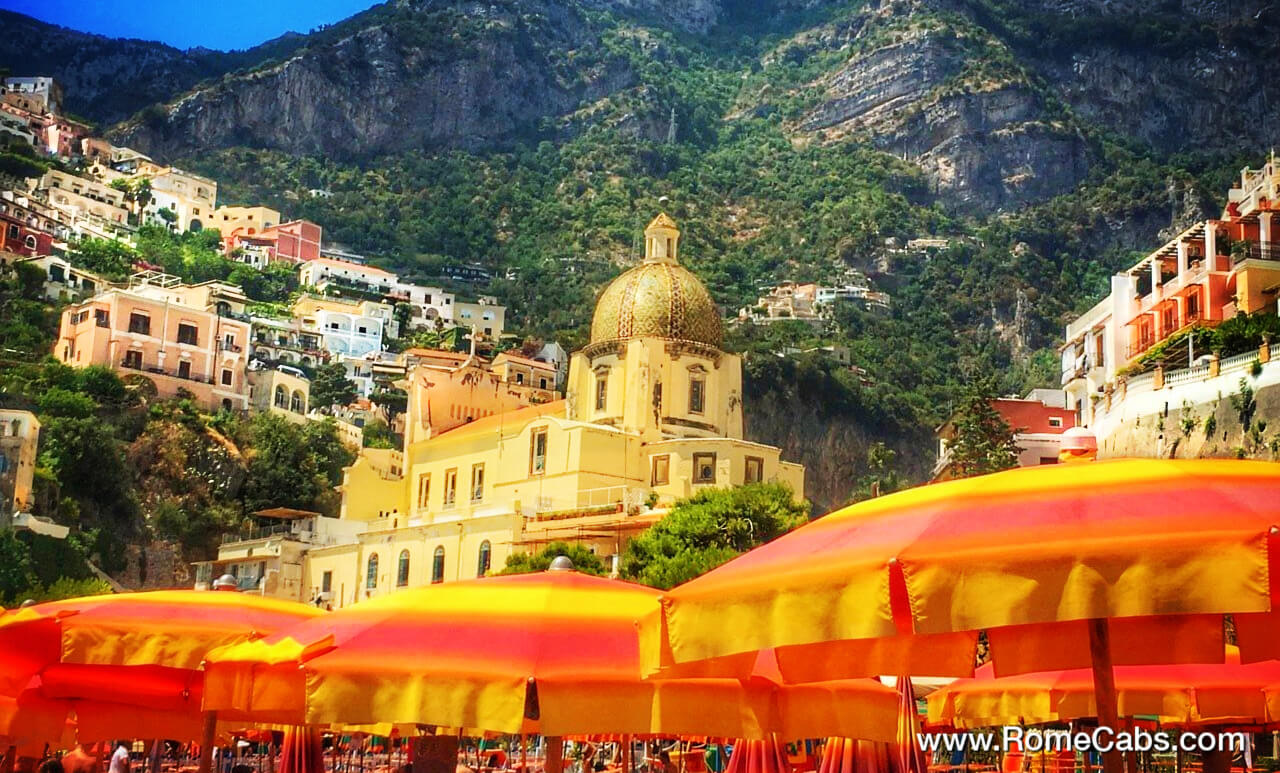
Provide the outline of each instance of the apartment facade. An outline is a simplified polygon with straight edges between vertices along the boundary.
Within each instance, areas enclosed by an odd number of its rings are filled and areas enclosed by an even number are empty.
[[[50,206],[77,217],[91,216],[116,223],[126,223],[128,215],[123,192],[102,183],[56,170],[51,170],[39,179],[36,189],[48,199]]]
[[[154,384],[157,395],[168,398],[186,394],[207,410],[248,410],[249,392],[246,376],[247,353],[251,325],[243,314],[246,300],[239,288],[215,281],[185,286],[178,278],[150,271],[133,276],[128,287],[111,289],[64,310],[54,356],[71,367],[106,366],[125,376],[141,376]]]
[[[293,316],[300,320],[302,331],[320,334],[324,350],[335,355],[361,356],[383,350],[383,335],[395,335],[393,308],[387,304],[370,301],[355,301],[306,295],[299,299],[293,307]]]
[[[232,238],[238,235],[252,235],[259,234],[280,224],[280,212],[265,206],[244,207],[236,206],[220,206],[215,209],[208,221],[204,223],[205,227],[218,229],[225,245],[230,245]]]
[[[502,336],[505,330],[505,307],[500,305],[493,297],[481,297],[477,303],[461,302],[454,302],[454,324],[480,333],[488,340],[495,341]]]
[[[1126,270],[1112,277],[1109,295],[1065,328],[1065,343],[1060,350],[1063,388],[1080,424],[1088,426],[1094,415],[1094,405],[1103,399],[1120,374],[1162,342],[1194,327],[1213,327],[1241,313],[1276,312],[1280,277],[1280,244],[1275,241],[1280,198],[1280,165],[1273,154],[1260,169],[1242,169],[1240,180],[1229,192],[1227,206],[1220,218],[1194,224]],[[1193,343],[1185,354],[1189,362],[1210,352],[1195,352]]]
[[[277,237],[276,252],[277,259],[293,263],[302,263],[319,259],[322,246],[322,227],[309,221],[296,220],[278,225],[274,230]]]
[[[317,257],[301,265],[299,269],[299,280],[302,285],[323,289],[330,285],[347,286],[364,291],[390,295],[398,283],[396,274],[368,265]]]

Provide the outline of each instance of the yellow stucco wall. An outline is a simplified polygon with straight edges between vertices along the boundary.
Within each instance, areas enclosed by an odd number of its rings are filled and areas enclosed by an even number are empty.
[[[1238,313],[1254,313],[1260,311],[1276,311],[1277,297],[1275,293],[1267,294],[1266,290],[1280,284],[1280,267],[1271,267],[1275,264],[1268,260],[1264,266],[1262,261],[1247,261],[1236,276],[1236,308]]]

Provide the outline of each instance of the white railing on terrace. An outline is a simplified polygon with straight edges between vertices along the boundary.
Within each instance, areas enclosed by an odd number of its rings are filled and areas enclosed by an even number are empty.
[[[1258,353],[1255,349],[1247,352],[1229,357],[1220,361],[1220,373],[1250,366],[1254,361],[1259,359]]]
[[[1149,371],[1149,372],[1144,373],[1128,378],[1126,382],[1126,388],[1129,389],[1151,383],[1154,377],[1154,373]]]
[[[1206,365],[1172,372],[1165,377],[1165,386],[1174,386],[1195,381],[1198,381],[1208,377],[1210,373],[1210,367]]]
[[[547,497],[539,496],[536,500],[536,513],[543,513],[563,511],[583,510],[613,506],[620,506],[625,510],[632,505],[644,504],[647,494],[646,490],[619,485],[579,491],[575,497]]]

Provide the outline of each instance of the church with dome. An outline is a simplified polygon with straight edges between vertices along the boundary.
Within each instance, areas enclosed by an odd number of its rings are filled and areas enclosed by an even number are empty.
[[[423,359],[410,368],[404,449],[366,449],[345,475],[341,520],[331,544],[310,545],[299,559],[298,596],[304,601],[317,599],[336,608],[401,588],[472,578],[500,571],[512,552],[534,552],[555,540],[582,544],[615,570],[627,541],[666,516],[672,503],[706,488],[736,486],[758,481],[782,481],[802,496],[803,467],[780,459],[780,449],[744,439],[741,357],[724,351],[722,321],[712,298],[695,275],[680,265],[680,230],[662,213],[645,230],[644,262],[622,273],[602,291],[593,315],[589,345],[572,355],[563,400],[531,390],[476,362]]]

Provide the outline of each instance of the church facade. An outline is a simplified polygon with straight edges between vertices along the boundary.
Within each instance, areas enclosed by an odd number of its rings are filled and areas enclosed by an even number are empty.
[[[583,544],[615,568],[627,541],[661,519],[675,501],[706,488],[735,486],[757,481],[786,482],[799,497],[803,490],[803,467],[781,460],[779,449],[744,439],[741,358],[722,350],[722,320],[704,285],[678,262],[680,231],[664,213],[645,229],[645,260],[616,278],[601,295],[593,316],[590,345],[572,355],[564,398],[506,378],[460,355],[422,356],[409,368],[405,447],[401,451],[366,449],[345,475],[341,518],[363,526],[355,537],[307,547],[301,564],[301,601],[320,599],[336,608],[396,589],[476,577],[500,571],[511,552],[533,552],[556,540]]]

